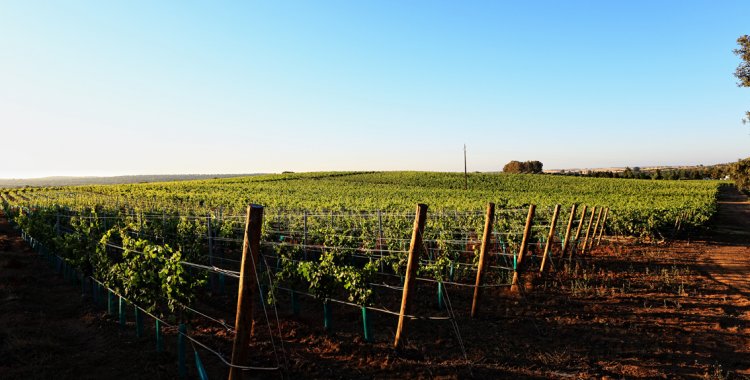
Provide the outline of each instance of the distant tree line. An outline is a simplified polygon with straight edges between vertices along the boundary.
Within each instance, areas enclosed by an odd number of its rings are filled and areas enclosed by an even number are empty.
[[[539,161],[528,161],[522,162],[513,160],[506,164],[503,168],[503,172],[508,173],[524,173],[537,174],[542,173],[543,164]]]
[[[639,167],[627,168],[623,171],[619,172],[607,171],[594,171],[586,173],[574,172],[562,172],[559,174],[578,176],[604,178],[648,179],[657,180],[690,180],[713,179],[722,179],[732,174],[732,165],[726,164],[721,165],[705,166],[700,166],[692,168],[656,169],[643,170]]]

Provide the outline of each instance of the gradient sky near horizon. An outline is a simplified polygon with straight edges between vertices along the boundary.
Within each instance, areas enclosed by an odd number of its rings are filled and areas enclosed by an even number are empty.
[[[750,88],[738,88],[733,73],[740,59],[732,53],[738,36],[750,33],[750,1],[384,1],[48,1],[0,1],[0,178],[21,178],[54,175],[100,175],[357,170],[463,171],[463,143],[467,145],[469,171],[498,171],[509,160],[541,160],[546,168],[711,164],[734,161],[750,155],[750,127],[740,123],[745,111],[750,109]]]

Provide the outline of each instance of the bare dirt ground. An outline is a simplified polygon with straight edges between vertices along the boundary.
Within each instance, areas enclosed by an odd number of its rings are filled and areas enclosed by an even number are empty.
[[[485,293],[479,318],[469,318],[471,290],[448,287],[465,351],[465,357],[451,324],[445,321],[410,321],[406,349],[396,354],[391,348],[396,319],[385,315],[373,315],[374,343],[363,342],[359,309],[333,305],[333,332],[322,332],[322,308],[318,300],[302,299],[300,316],[291,316],[287,297],[279,297],[279,312],[288,368],[284,373],[253,373],[252,378],[442,378],[568,378],[577,379],[659,378],[728,379],[750,377],[750,237],[750,201],[739,192],[726,190],[721,195],[718,214],[705,233],[666,243],[643,245],[618,243],[604,244],[591,256],[561,268],[546,278],[536,278],[521,296],[498,290]],[[0,224],[0,378],[149,378],[177,378],[174,336],[168,336],[166,353],[156,355],[152,337],[137,339],[131,325],[122,330],[104,311],[93,306],[88,295],[82,298],[80,288],[60,279],[2,220]],[[226,332],[197,319],[191,320],[191,332],[228,353],[229,341]],[[419,288],[415,314],[439,316],[432,287]],[[257,338],[252,351],[258,365],[274,362],[270,346]],[[226,377],[226,367],[203,352],[202,356],[212,378]],[[196,378],[194,366],[190,363],[189,378]]]
[[[718,203],[719,211],[712,225],[711,234],[706,239],[709,245],[706,254],[703,258],[705,272],[715,280],[727,286],[735,293],[746,297],[750,296],[750,202],[747,196],[735,191],[726,191]]]

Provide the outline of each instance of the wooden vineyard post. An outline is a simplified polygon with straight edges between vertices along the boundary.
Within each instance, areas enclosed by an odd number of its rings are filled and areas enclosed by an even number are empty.
[[[582,213],[576,232],[575,236],[573,240],[574,243],[572,248],[570,251],[569,259],[572,259],[577,250],[579,245],[579,241],[587,210],[587,206],[585,204],[582,209]]]
[[[231,361],[232,365],[245,365],[247,362],[249,337],[254,334],[253,308],[257,289],[256,265],[259,256],[261,232],[263,217],[263,207],[258,205],[250,205],[247,210],[240,274],[237,306],[235,326],[235,334],[233,345]],[[235,367],[230,367],[229,380],[242,378],[242,372]]]
[[[606,208],[604,214],[604,216],[602,222],[597,239],[597,241],[596,243],[598,247],[600,244],[601,239],[605,226],[605,224],[607,220],[609,208]]]
[[[540,268],[540,272],[543,273],[545,269],[548,258],[551,254],[550,251],[554,237],[555,229],[560,209],[561,205],[557,204],[554,209],[549,232],[546,244],[544,250],[543,256]]]
[[[473,298],[471,312],[471,318],[475,317],[478,311],[478,302],[481,291],[480,288],[482,280],[482,276],[487,254],[486,251],[489,249],[492,236],[492,227],[494,222],[495,204],[493,203],[488,203],[486,212],[486,216],[481,247],[478,266]]]
[[[213,248],[211,218],[211,214],[209,210],[206,216],[207,240],[209,261],[209,265],[214,266]],[[209,273],[209,287],[212,292],[216,291],[216,277],[214,273]]]
[[[581,250],[581,255],[583,255],[586,253],[586,249],[588,244],[588,241],[596,212],[597,207],[595,205],[592,210],[590,219],[586,229],[586,233],[584,239]]]
[[[530,205],[525,226],[521,244],[519,250],[519,252],[514,264],[514,273],[511,286],[511,290],[517,290],[517,286],[519,274],[519,271],[521,271],[521,266],[526,249],[529,237],[531,233],[532,224],[535,210],[535,205]]]
[[[383,245],[383,233],[382,214],[381,210],[377,210],[378,224],[378,238],[376,246],[378,250],[378,255],[381,259],[382,258],[384,254]],[[382,260],[381,262],[381,273],[384,269],[383,268],[384,265]]]
[[[602,216],[604,208],[604,207],[599,208],[599,212],[595,223],[594,226],[588,248],[586,249],[590,251],[593,247],[594,242],[599,226]]]
[[[525,226],[521,245],[519,251],[517,261],[517,265],[521,265],[522,262],[527,249],[528,240],[530,236],[535,210],[535,205],[530,205]]]
[[[212,267],[214,265],[213,254],[213,245],[212,232],[211,217],[211,213],[207,212],[206,220],[207,234],[208,249],[209,257],[209,262]]]
[[[562,251],[560,256],[562,259],[565,255],[566,251],[568,247],[570,235],[572,228],[573,221],[574,221],[577,208],[577,204],[573,204],[572,209],[571,207],[571,212],[566,230],[564,239],[562,247]]]
[[[303,250],[304,260],[307,261],[307,255],[308,233],[308,214],[307,210],[305,210],[303,216]]]
[[[395,337],[394,346],[397,350],[400,346],[401,342],[401,338],[404,333],[404,329],[405,315],[409,309],[409,299],[413,289],[419,261],[419,254],[423,248],[422,237],[426,220],[427,208],[428,206],[424,204],[418,204],[417,206],[411,241],[409,250],[400,311],[398,323]]]

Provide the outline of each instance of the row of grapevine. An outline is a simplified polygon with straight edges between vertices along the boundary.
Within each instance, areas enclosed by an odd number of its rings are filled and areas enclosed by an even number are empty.
[[[608,228],[614,233],[641,236],[665,235],[679,221],[684,228],[701,226],[714,214],[716,196],[722,183],[718,181],[659,181],[583,178],[543,175],[469,174],[470,190],[463,190],[463,177],[453,173],[387,172],[342,172],[269,175],[240,178],[162,183],[107,186],[86,186],[15,190],[14,194],[27,206],[38,205],[42,206],[57,205],[77,210],[96,208],[103,206],[114,209],[128,208],[144,213],[177,213],[181,215],[241,214],[247,204],[255,203],[281,210],[308,210],[312,212],[340,212],[346,210],[357,210],[393,212],[409,212],[413,204],[428,200],[432,211],[437,212],[469,212],[483,209],[485,201],[491,200],[502,208],[521,208],[533,203],[543,208],[559,204],[607,204],[614,212]]]
[[[86,212],[76,212],[64,207],[32,208],[6,203],[6,214],[27,233],[42,242],[88,276],[92,276],[121,293],[131,297],[150,312],[174,312],[177,305],[188,304],[201,292],[215,292],[216,276],[190,270],[192,266],[213,268],[212,273],[238,273],[244,224],[241,215],[195,217],[176,214],[143,214],[129,210],[109,211],[93,209]],[[264,221],[260,278],[269,277],[266,297],[273,302],[276,289],[280,287],[306,293],[321,300],[340,299],[363,307],[385,303],[373,289],[379,287],[398,287],[403,279],[414,213],[350,212],[327,213],[291,212],[270,209]],[[476,273],[484,216],[481,212],[436,212],[429,215],[422,241],[426,255],[420,264],[419,277],[439,284],[472,285]],[[484,282],[487,286],[509,286],[523,237],[533,260],[538,260],[552,229],[555,233],[550,243],[561,246],[566,222],[573,227],[593,224],[594,211],[556,218],[555,226],[550,225],[551,209],[538,208],[526,237],[523,228],[527,217],[527,209],[498,209],[492,220],[488,267]]]

